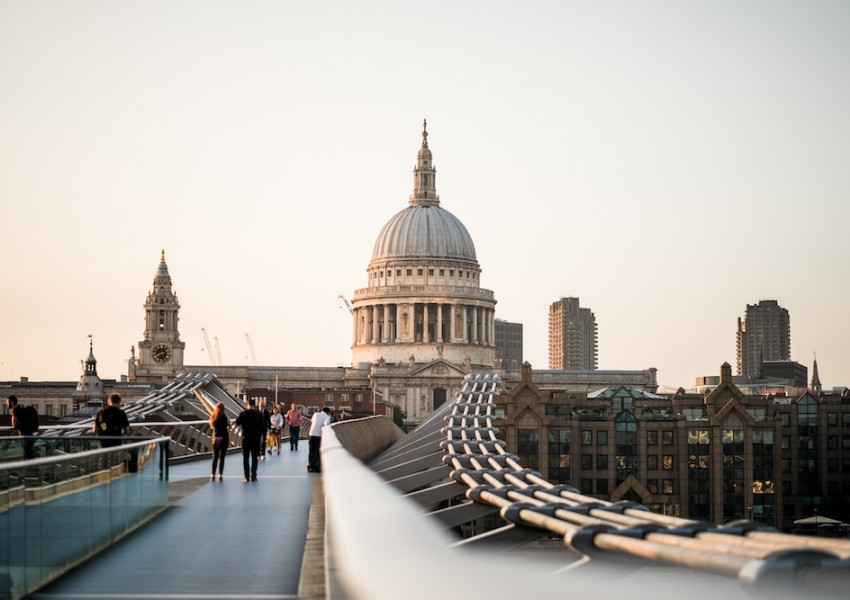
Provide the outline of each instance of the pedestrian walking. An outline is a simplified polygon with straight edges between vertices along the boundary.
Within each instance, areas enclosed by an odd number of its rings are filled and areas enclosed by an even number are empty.
[[[276,405],[272,410],[271,419],[271,425],[269,431],[269,435],[272,441],[270,453],[276,451],[277,455],[280,455],[281,433],[284,423],[284,418],[280,411],[280,407]]]
[[[213,451],[210,481],[214,480],[216,476],[216,472],[218,469],[218,480],[222,482],[225,462],[225,458],[229,445],[229,421],[225,412],[225,405],[219,401],[216,405],[210,417],[209,422],[212,429],[213,443]]]
[[[263,415],[257,409],[255,399],[248,399],[247,408],[238,415],[235,424],[241,426],[242,436],[243,469],[244,473],[242,482],[257,481],[257,469],[259,457],[262,451],[261,442],[264,431]]]
[[[301,425],[303,419],[303,415],[297,407],[295,403],[291,403],[291,409],[285,414],[285,420],[289,428],[290,451],[297,451]]]

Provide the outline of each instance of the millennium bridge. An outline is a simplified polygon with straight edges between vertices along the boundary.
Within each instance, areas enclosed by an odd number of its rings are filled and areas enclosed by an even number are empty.
[[[656,514],[633,502],[606,502],[580,494],[574,487],[550,484],[509,453],[492,425],[493,399],[503,390],[497,375],[469,375],[459,395],[406,435],[384,416],[341,421],[327,428],[322,440],[322,474],[306,473],[306,442],[294,453],[284,441],[281,453],[262,460],[257,483],[241,483],[241,454],[228,457],[224,482],[209,481],[210,430],[204,417],[221,400],[233,418],[242,408],[209,374],[184,374],[147,398],[126,406],[135,433],[118,448],[102,448],[91,435],[91,416],[73,424],[48,428],[36,437],[37,458],[21,462],[20,438],[4,438],[0,444],[0,598],[224,598],[289,599],[506,598],[612,597],[616,594],[640,598],[686,597],[691,598],[847,598],[850,588],[850,540],[786,535],[751,520],[717,524]],[[175,417],[195,412],[197,421]]]

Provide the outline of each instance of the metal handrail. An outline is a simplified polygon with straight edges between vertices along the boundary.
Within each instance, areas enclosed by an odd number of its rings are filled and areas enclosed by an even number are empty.
[[[516,456],[508,453],[494,426],[496,405],[492,399],[502,391],[499,375],[469,375],[455,400],[373,461],[372,480],[377,474],[413,497],[432,498],[430,512],[446,526],[496,511],[509,526],[453,544],[457,547],[475,546],[475,538],[492,542],[502,537],[523,542],[551,534],[562,537],[567,546],[584,556],[583,561],[564,567],[574,572],[576,564],[601,566],[626,562],[636,566],[666,564],[736,579],[746,587],[780,588],[780,595],[816,591],[820,597],[845,597],[850,585],[850,541],[792,536],[752,521],[738,521],[721,526],[707,522],[653,513],[635,502],[610,502],[581,494],[575,487],[548,483],[537,471],[523,467]],[[358,512],[378,497],[352,499],[353,487],[363,486],[367,476],[349,480],[347,492],[339,491],[334,467],[326,468],[325,485],[329,492],[328,511],[346,511],[334,504],[344,503]],[[341,454],[330,437],[323,441],[323,462],[327,456],[332,465]],[[432,499],[465,495],[465,504],[451,503],[447,509]],[[420,481],[432,481],[436,492],[428,495],[421,487]],[[369,538],[372,534],[359,532],[356,539]],[[398,554],[400,543],[394,543],[392,555]],[[435,436],[440,418],[446,423]],[[345,514],[345,518],[357,520],[356,514]],[[390,500],[382,499],[381,512]],[[379,524],[370,522],[369,527],[379,528]],[[389,539],[380,539],[389,546]]]

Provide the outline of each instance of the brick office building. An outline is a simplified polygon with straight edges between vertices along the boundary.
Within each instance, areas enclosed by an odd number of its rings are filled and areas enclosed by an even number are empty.
[[[808,392],[796,398],[746,395],[731,382],[731,366],[721,366],[721,383],[707,394],[687,394],[682,390],[671,396],[661,396],[627,386],[613,386],[591,393],[542,390],[531,381],[531,366],[525,363],[520,383],[496,399],[499,434],[524,466],[536,469],[550,482],[571,484],[583,493],[611,501],[634,500],[657,512],[720,523],[748,517],[787,531],[795,519],[820,513],[848,522],[850,516],[850,391],[816,396]]]

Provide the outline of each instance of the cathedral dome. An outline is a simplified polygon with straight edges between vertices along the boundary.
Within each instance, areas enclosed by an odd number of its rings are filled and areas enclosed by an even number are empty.
[[[428,260],[432,259],[455,260],[477,263],[475,249],[471,236],[462,222],[451,213],[440,207],[440,201],[436,191],[436,171],[432,162],[432,153],[428,146],[427,129],[423,126],[421,146],[417,154],[417,161],[414,171],[414,190],[409,199],[409,206],[392,217],[381,230],[373,248],[372,262],[399,259]]]
[[[415,204],[404,209],[392,217],[381,230],[374,247],[372,260],[391,259],[429,259],[434,258],[477,262],[475,249],[471,236],[461,221],[448,211],[435,204]]]

